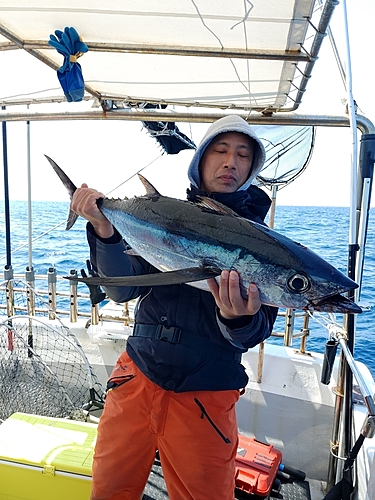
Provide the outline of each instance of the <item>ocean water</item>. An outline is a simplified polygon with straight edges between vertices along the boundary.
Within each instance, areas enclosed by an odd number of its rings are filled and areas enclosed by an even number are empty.
[[[36,274],[46,274],[51,266],[55,267],[58,275],[66,276],[72,268],[79,271],[85,267],[89,254],[85,234],[85,220],[79,219],[71,230],[65,232],[65,223],[69,205],[65,202],[46,202],[38,201],[32,203],[32,263]],[[348,257],[349,208],[335,207],[297,207],[279,206],[276,211],[275,230],[305,245],[345,273]],[[375,208],[370,211],[360,306],[364,306],[364,312],[357,316],[356,338],[354,358],[366,364],[375,378],[375,357],[373,353],[375,342]],[[27,203],[23,201],[13,201],[10,206],[11,222],[11,263],[15,274],[23,273],[29,262],[29,250],[27,245],[28,227]],[[316,319],[311,319],[309,324],[310,332],[307,344],[307,350],[323,352],[328,335],[327,330],[322,324],[318,314]],[[4,204],[0,201],[0,266],[2,270],[6,262],[6,249],[4,211]],[[276,325],[278,331],[283,330],[284,320],[279,318]],[[87,292],[85,285],[79,284],[81,292]],[[341,324],[343,316],[337,315],[336,320]],[[297,332],[301,326],[296,319],[295,326]],[[270,339],[270,342],[281,342],[281,339]]]
[[[293,239],[302,243],[329,262],[341,271],[346,273],[348,258],[348,240],[350,216],[349,208],[339,207],[295,207],[279,206],[276,211],[275,224],[275,230]],[[375,358],[373,354],[375,343],[375,208],[371,208],[366,241],[366,248],[361,292],[359,304],[363,307],[363,312],[356,316],[356,330],[354,358],[366,364],[375,378]],[[308,349],[323,352],[328,333],[326,328],[322,327],[318,320],[311,319],[309,324],[310,334],[307,345]],[[336,321],[342,325],[342,315],[336,315]]]

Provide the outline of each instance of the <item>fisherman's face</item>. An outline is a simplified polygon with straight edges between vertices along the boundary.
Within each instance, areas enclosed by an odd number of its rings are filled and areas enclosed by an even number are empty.
[[[236,132],[228,132],[217,135],[206,149],[201,160],[201,189],[210,195],[212,192],[225,193],[235,192],[248,179],[253,161],[254,153],[254,143],[251,138],[244,134]]]

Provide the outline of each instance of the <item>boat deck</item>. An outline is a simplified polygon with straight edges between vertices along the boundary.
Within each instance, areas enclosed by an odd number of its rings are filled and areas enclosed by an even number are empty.
[[[323,498],[323,494],[319,494],[319,496],[311,495],[309,482],[294,480],[290,482],[283,482],[280,491],[271,491],[270,498],[273,499],[273,498],[285,500],[317,500]],[[168,496],[160,462],[155,460],[142,500],[168,500]],[[259,500],[264,498],[252,494],[248,494],[240,491],[236,491],[235,500]]]

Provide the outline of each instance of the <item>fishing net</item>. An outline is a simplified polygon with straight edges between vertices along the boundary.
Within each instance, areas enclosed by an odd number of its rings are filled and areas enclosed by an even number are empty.
[[[94,396],[98,403],[103,402],[104,392],[102,387],[92,370],[84,353],[75,336],[70,333],[68,328],[61,326],[50,326],[34,318],[17,316],[0,323],[0,419],[6,419],[16,411],[54,417],[73,417],[79,415],[79,410],[91,404]]]
[[[256,178],[259,185],[262,185],[269,188],[276,185],[280,189],[295,180],[308,166],[313,150],[315,138],[315,131],[314,127],[304,126],[256,126],[252,126],[259,138],[261,138],[266,150],[266,161],[264,166]]]
[[[8,317],[4,315],[0,321],[0,419],[6,419],[16,411],[54,417],[84,418],[83,411],[101,407],[104,400],[104,391],[75,335],[57,318],[52,322],[47,322],[45,314],[49,312],[48,303],[33,290],[28,289],[25,282],[12,282],[12,299],[16,315]],[[38,315],[44,315],[44,322],[40,316],[30,316],[24,313],[31,290]],[[5,283],[5,293],[9,294],[9,283]]]

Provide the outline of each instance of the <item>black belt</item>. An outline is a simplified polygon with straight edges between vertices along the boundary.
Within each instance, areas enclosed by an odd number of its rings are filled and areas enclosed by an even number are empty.
[[[208,339],[190,332],[184,332],[180,329],[176,327],[167,327],[164,325],[159,325],[135,324],[134,327],[133,336],[138,337],[143,337],[163,340],[175,344],[179,343],[188,347],[196,348],[223,360],[232,361],[239,363],[241,362],[242,353],[237,351],[223,348],[213,343]]]

